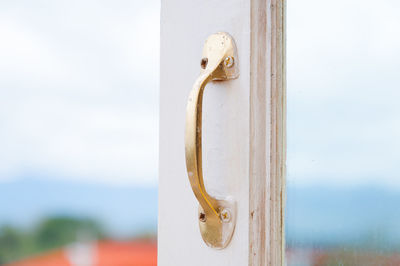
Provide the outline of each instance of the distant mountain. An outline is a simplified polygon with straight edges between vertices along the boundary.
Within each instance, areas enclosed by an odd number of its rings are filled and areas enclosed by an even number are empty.
[[[333,246],[369,248],[390,249],[400,249],[400,191],[384,187],[362,186],[348,188],[323,186],[309,187],[297,187],[289,184],[287,192],[286,219],[287,242],[289,246],[309,246],[328,247]]]
[[[362,186],[349,188],[321,186],[307,187],[294,186],[289,183],[287,192],[286,219],[287,245],[292,246],[309,246],[328,247],[332,246],[367,247],[374,247],[378,246],[382,249],[400,249],[400,191],[383,187]],[[0,183],[0,225],[9,224],[25,227],[33,226],[45,217],[57,215],[67,215],[93,218],[100,222],[108,232],[116,236],[129,236],[157,232],[157,187],[114,186],[95,184],[88,184],[63,180],[37,179],[21,179],[6,183]]]
[[[26,178],[13,181],[0,183],[0,225],[9,224],[26,228],[34,226],[44,218],[49,216],[60,215],[67,215],[81,217],[89,217],[98,221],[111,235],[119,237],[138,235],[149,233],[156,233],[157,227],[157,187],[111,186],[103,184],[91,184],[55,179],[32,179]]]

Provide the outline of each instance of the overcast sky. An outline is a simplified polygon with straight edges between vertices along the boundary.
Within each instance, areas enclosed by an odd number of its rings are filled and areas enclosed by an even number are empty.
[[[392,0],[383,0],[378,2],[371,0],[341,0],[331,1],[309,0],[288,0],[287,22],[288,98],[288,183],[305,184],[327,183],[331,185],[341,185],[370,184],[400,187],[400,15],[400,1]]]
[[[156,184],[158,158],[159,5],[158,1],[90,0],[58,1],[50,0],[27,1],[10,0],[0,2],[0,181],[32,176],[51,178],[62,178],[114,184]],[[374,1],[370,0],[305,1],[287,0],[288,116],[288,184],[313,184],[317,183],[348,184],[375,183],[400,187],[400,172],[398,168],[400,153],[400,77],[400,2],[395,0]]]
[[[37,1],[10,1],[0,2],[0,180],[32,176],[58,178],[68,178],[86,181],[143,184],[155,184],[157,179],[159,43],[159,1],[123,1],[119,0],[101,1],[80,0],[68,1],[41,0]]]

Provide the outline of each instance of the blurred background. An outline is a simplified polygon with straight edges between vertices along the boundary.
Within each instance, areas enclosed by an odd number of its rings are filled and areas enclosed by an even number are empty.
[[[400,103],[400,2],[393,0],[374,1],[370,0],[345,0],[329,1],[307,0],[301,1],[287,0],[287,115],[288,139],[286,229],[287,259],[289,265],[400,265]]]
[[[117,265],[156,265],[158,139],[159,19],[160,1],[101,0],[97,1],[3,0],[0,6],[0,265]],[[400,3],[394,0],[374,1],[370,0],[306,1],[287,0],[288,164],[286,225],[287,265],[400,265],[400,106],[398,102],[400,95]]]
[[[0,265],[93,265],[156,265],[158,136],[159,30],[160,3],[156,0],[145,1],[111,0],[94,1],[6,0],[0,2],[0,246]]]

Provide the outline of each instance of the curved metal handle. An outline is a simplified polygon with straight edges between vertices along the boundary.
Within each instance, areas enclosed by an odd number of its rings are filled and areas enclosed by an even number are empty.
[[[232,37],[226,33],[221,32],[208,36],[203,49],[203,57],[201,63],[202,69],[201,74],[195,82],[189,96],[186,113],[185,147],[186,165],[189,179],[193,191],[200,205],[199,210],[199,224],[203,240],[211,247],[220,249],[226,247],[229,243],[235,227],[236,213],[236,208],[235,203],[232,198],[218,199],[209,195],[206,190],[204,185],[202,169],[202,102],[204,89],[207,83],[213,80],[224,80],[233,79],[238,76],[237,59],[237,51]]]

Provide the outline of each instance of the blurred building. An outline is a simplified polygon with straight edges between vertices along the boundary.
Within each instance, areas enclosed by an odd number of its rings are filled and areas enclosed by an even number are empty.
[[[312,266],[349,265],[375,266],[379,265],[386,266],[396,266],[400,265],[400,253],[395,251],[379,252],[372,250],[360,250],[341,248],[332,249],[310,248],[286,248],[286,261],[288,266]]]
[[[105,241],[101,241],[99,242],[87,242],[75,243],[64,248],[29,258],[16,262],[5,265],[7,266],[157,266],[157,245],[155,241],[133,241],[127,242]]]

